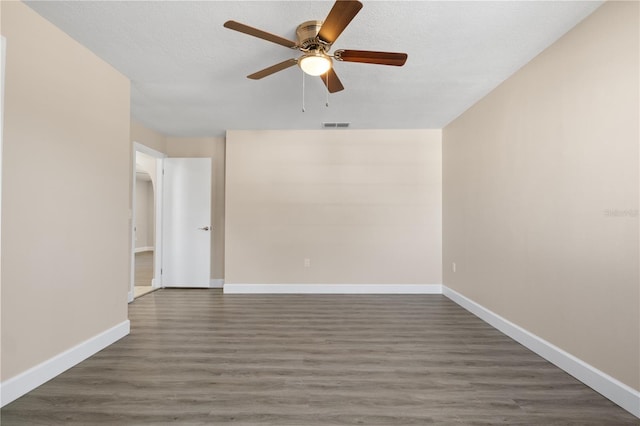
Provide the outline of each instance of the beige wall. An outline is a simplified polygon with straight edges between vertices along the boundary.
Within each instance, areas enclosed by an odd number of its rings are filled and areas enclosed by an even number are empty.
[[[131,120],[130,127],[130,139],[132,143],[137,142],[162,153],[166,153],[167,146],[166,143],[166,136],[160,133],[150,129],[135,120]]]
[[[147,232],[147,247],[155,247],[155,195],[152,181],[147,181],[146,189],[147,209],[147,218],[146,222]]]
[[[167,137],[166,152],[169,157],[204,158],[212,158],[212,220],[211,224],[213,228],[211,247],[211,279],[225,279],[225,273],[224,265],[225,247],[225,139],[212,137],[204,138],[189,138]]]
[[[135,248],[153,247],[154,243],[154,196],[152,182],[149,180],[138,178],[136,180],[136,200],[135,219],[136,227]]]
[[[1,32],[7,39],[2,205],[2,377],[4,381],[110,328],[127,320],[127,284],[129,279],[128,198],[128,179],[130,174],[129,115],[129,81],[107,64],[42,18],[21,2],[2,2]]]
[[[373,284],[441,284],[441,130],[321,130],[317,131],[227,131],[225,283],[274,284],[282,283]],[[310,259],[310,267],[304,267],[304,258]]]
[[[639,122],[639,3],[610,1],[443,130],[444,284],[634,388],[640,390],[640,290],[638,266]],[[456,262],[457,272],[452,272],[452,262]]]
[[[155,205],[157,182],[157,165],[158,159],[136,150],[135,154],[136,172],[144,172],[152,180],[145,182],[147,185],[141,185],[136,180],[136,212],[134,212],[136,221],[143,219],[146,235],[143,239],[139,233],[135,242],[135,247],[151,247],[155,245]],[[141,216],[138,212],[138,206],[143,201],[139,197],[140,191],[144,191],[143,197],[145,205],[141,207],[145,212],[145,216]],[[135,229],[140,230],[140,225],[137,221]],[[143,186],[140,190],[137,186]],[[138,129],[142,128],[138,125]],[[132,162],[134,157],[132,154]]]

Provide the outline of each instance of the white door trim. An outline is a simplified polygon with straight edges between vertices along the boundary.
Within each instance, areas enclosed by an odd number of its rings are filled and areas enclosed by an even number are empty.
[[[156,186],[154,190],[155,228],[154,245],[154,270],[153,274],[152,287],[157,288],[162,286],[161,272],[162,246],[162,187],[163,183],[162,174],[162,160],[168,156],[161,152],[134,141],[132,148],[132,176],[131,180],[132,187],[131,191],[132,197],[131,203],[132,208],[130,214],[130,232],[131,236],[130,247],[130,283],[128,295],[128,303],[132,302],[134,298],[135,272],[135,229],[136,183],[136,153],[142,153],[157,159],[156,175]]]

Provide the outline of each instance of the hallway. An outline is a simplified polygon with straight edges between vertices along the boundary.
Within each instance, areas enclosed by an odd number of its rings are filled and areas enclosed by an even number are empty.
[[[153,273],[153,259],[154,251],[143,251],[135,254],[135,275],[134,298],[137,298],[153,291],[152,285]]]

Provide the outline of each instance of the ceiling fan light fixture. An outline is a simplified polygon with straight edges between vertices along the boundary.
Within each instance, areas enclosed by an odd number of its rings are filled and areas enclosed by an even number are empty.
[[[298,64],[303,71],[307,74],[314,76],[318,76],[326,73],[332,66],[332,62],[331,57],[320,51],[315,51],[306,54],[298,60]]]

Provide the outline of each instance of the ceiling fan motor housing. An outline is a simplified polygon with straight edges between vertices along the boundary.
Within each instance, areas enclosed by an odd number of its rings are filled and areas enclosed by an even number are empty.
[[[296,34],[299,48],[304,51],[320,50],[327,52],[331,45],[320,41],[317,36],[324,21],[314,20],[304,22],[297,27]]]

